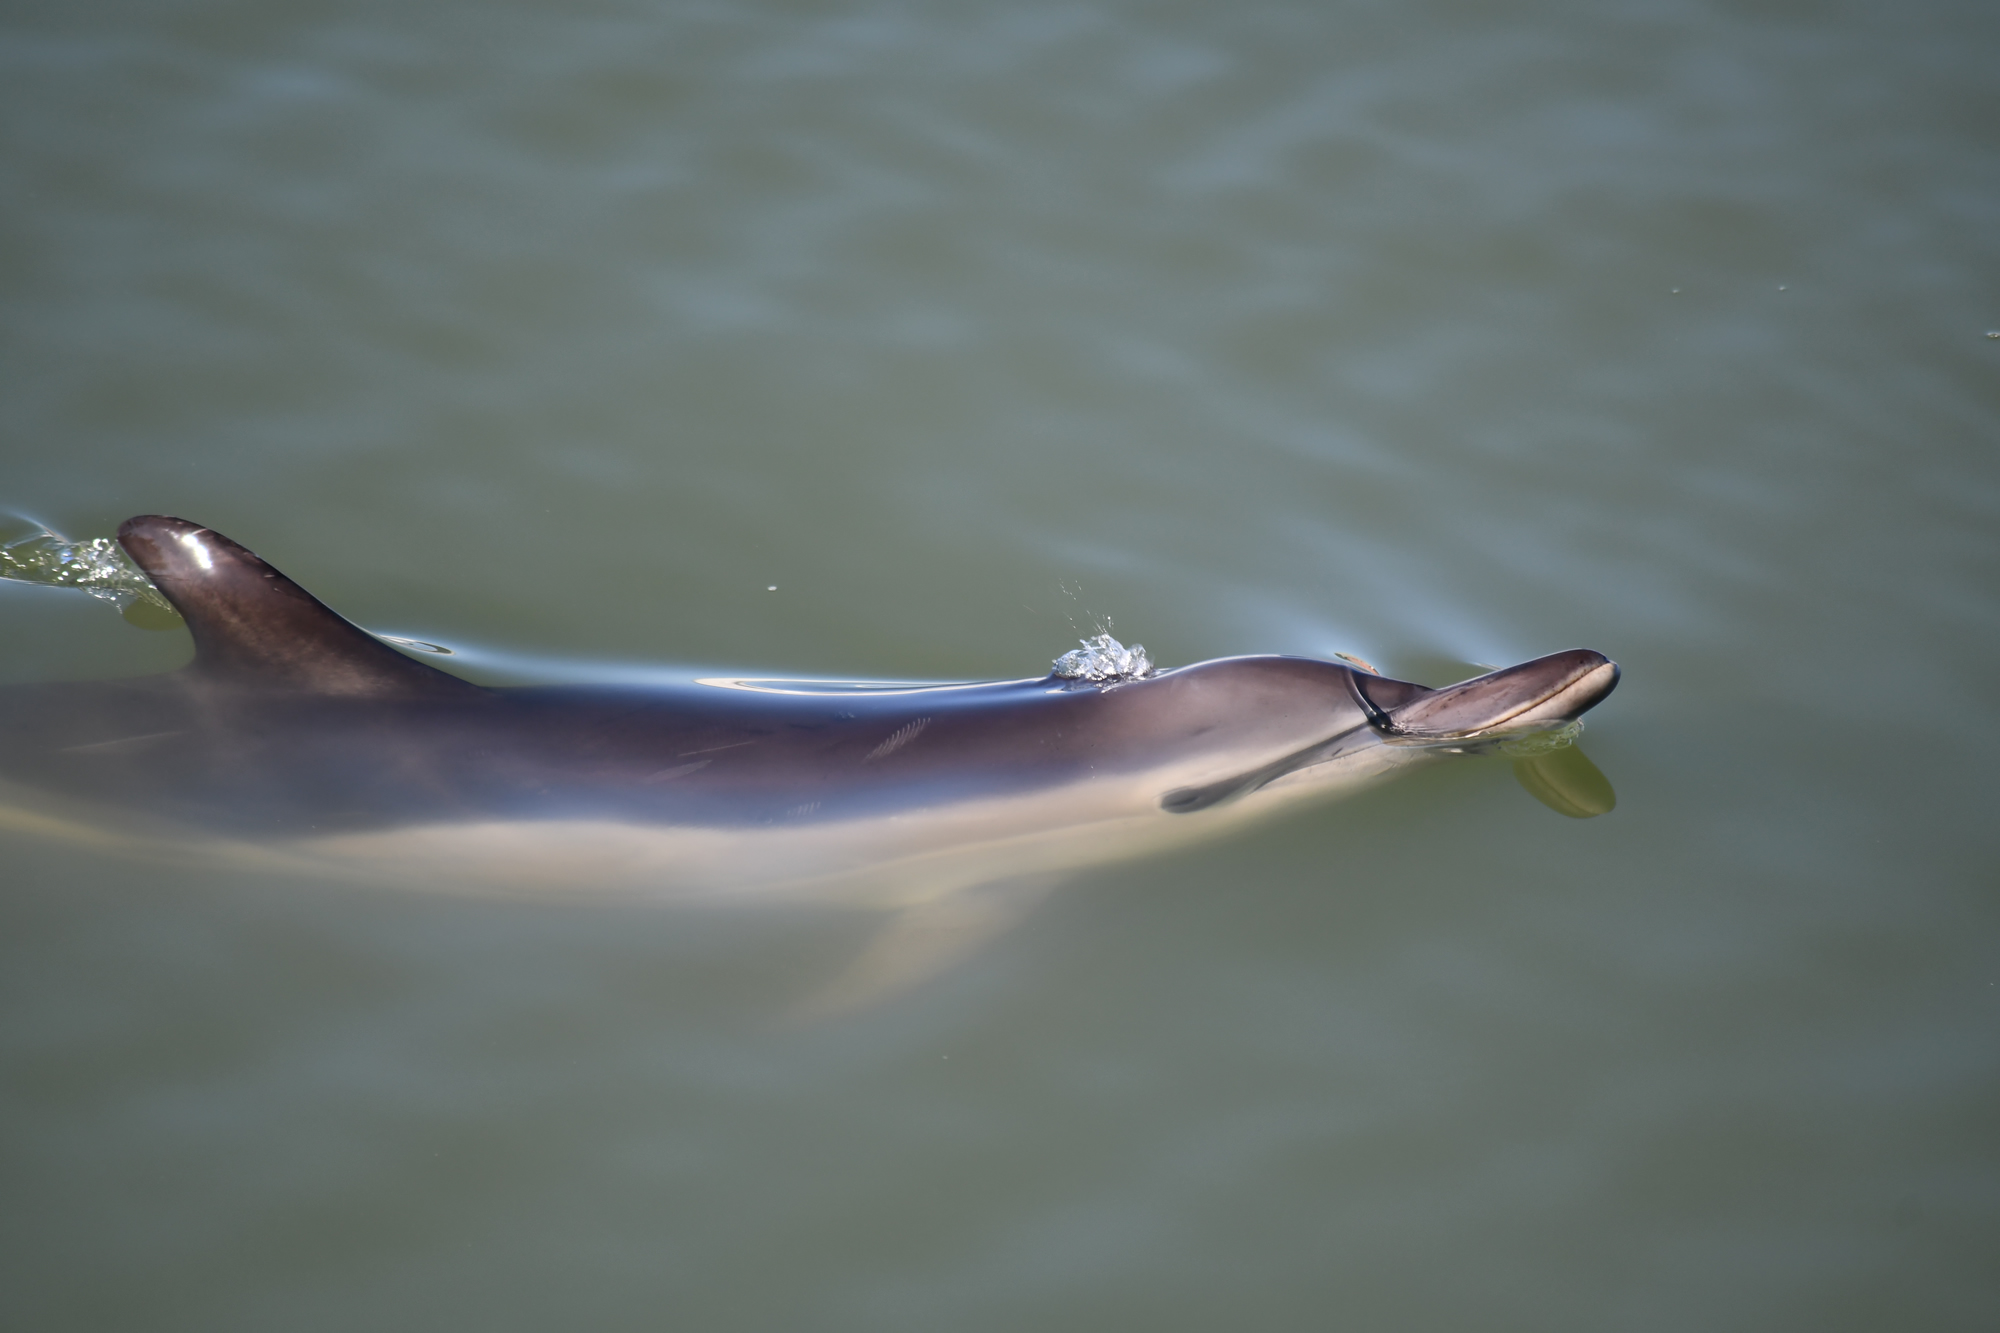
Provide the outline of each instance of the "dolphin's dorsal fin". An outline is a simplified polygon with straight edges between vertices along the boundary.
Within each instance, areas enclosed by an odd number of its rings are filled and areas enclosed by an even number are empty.
[[[118,541],[185,619],[196,646],[195,672],[247,685],[331,695],[386,697],[471,697],[486,693],[480,688],[402,655],[334,612],[246,548],[220,534],[181,519],[149,515],[130,518],[119,528]]]

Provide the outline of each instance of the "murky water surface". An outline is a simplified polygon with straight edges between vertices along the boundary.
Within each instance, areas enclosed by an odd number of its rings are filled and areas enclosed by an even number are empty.
[[[1993,812],[2000,604],[2000,11],[1989,5],[1525,5],[625,4],[14,4],[0,27],[0,502],[83,540],[143,511],[189,516],[246,542],[361,624],[505,662],[569,660],[869,678],[1019,678],[1102,629],[1169,666],[1236,652],[1350,653],[1432,683],[1572,645],[1610,652],[1627,674],[1581,741],[1618,790],[1615,813],[1575,822],[1528,799],[1500,759],[1443,767],[1190,853],[1093,872],[968,964],[904,998],[827,1023],[787,1017],[869,942],[873,916],[496,902],[155,865],[6,834],[0,923],[0,1315],[18,1328],[936,1328],[1976,1329],[2000,1324],[2000,836]],[[0,584],[0,670],[9,681],[118,675],[175,665],[188,646],[73,592]]]

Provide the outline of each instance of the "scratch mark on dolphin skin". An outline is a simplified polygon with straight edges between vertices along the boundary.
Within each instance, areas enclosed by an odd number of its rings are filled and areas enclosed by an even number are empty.
[[[731,743],[682,753],[675,757],[685,757],[693,755],[704,754],[755,744],[757,740],[753,739],[744,741]]]
[[[905,725],[897,730],[864,757],[863,762],[871,762],[886,757],[907,745],[916,738],[928,725],[932,718],[925,716]]]
[[[659,770],[647,776],[643,781],[649,783],[665,782],[692,773],[709,765],[713,761],[702,759],[693,762]]]
[[[173,730],[65,747],[58,753],[83,753],[105,750],[183,735],[185,731]]]

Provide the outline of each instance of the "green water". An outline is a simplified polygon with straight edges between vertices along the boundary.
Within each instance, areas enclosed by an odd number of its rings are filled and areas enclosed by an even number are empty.
[[[1500,760],[1441,767],[1194,852],[1090,873],[964,967],[864,1015],[801,1027],[785,1015],[867,944],[870,917],[498,903],[148,866],[7,834],[0,902],[0,1324],[42,1329],[1991,1329],[2000,1318],[2000,823],[1992,815],[2000,600],[2000,11],[1989,5],[1450,4],[154,4],[10,5],[0,32],[0,503],[83,540],[143,511],[183,515],[239,538],[362,625],[496,655],[873,677],[1023,677],[1103,623],[1168,666],[1235,652],[1352,653],[1419,680],[1585,645],[1626,669],[1581,742],[1618,790],[1615,813],[1570,821],[1530,800]],[[0,583],[0,678],[58,680],[171,667],[188,647],[77,593]]]

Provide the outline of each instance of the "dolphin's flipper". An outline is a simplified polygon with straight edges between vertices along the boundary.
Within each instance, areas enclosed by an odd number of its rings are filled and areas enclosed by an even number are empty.
[[[1513,770],[1521,785],[1540,802],[1559,813],[1574,818],[1590,818],[1610,812],[1616,805],[1616,794],[1609,780],[1578,747],[1571,745],[1553,752],[1517,760]]]
[[[1192,814],[1254,792],[1291,773],[1330,760],[1359,744],[1372,743],[1372,737],[1360,737],[1352,731],[1283,757],[1267,765],[1199,787],[1179,787],[1162,795],[1160,808],[1170,814]],[[1424,687],[1388,678],[1369,677],[1372,685],[1390,697],[1408,701],[1433,692]],[[1355,687],[1355,695],[1367,708],[1375,708],[1374,701]],[[1350,681],[1361,679],[1357,673],[1349,673]],[[1357,728],[1366,735],[1367,727]]]
[[[245,685],[321,694],[386,698],[471,698],[486,691],[396,652],[334,612],[247,549],[220,534],[178,518],[140,515],[120,525],[120,543],[185,619],[196,645],[195,672]]]
[[[1016,925],[1047,895],[1061,877],[1056,874],[1036,874],[960,889],[897,911],[845,970],[792,1011],[792,1020],[803,1023],[841,1017],[900,995],[927,982]]]

